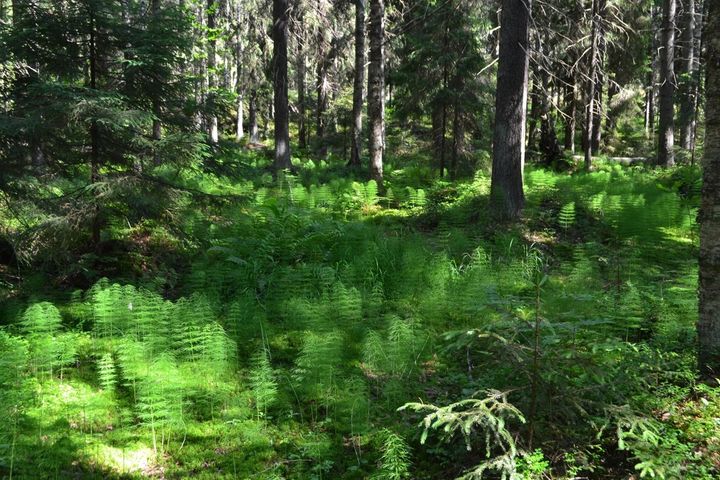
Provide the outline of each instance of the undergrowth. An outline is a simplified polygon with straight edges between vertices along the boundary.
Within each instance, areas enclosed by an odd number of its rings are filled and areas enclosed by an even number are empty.
[[[390,176],[384,197],[372,181],[327,175],[325,162],[307,164],[300,176],[287,175],[275,181],[261,170],[244,180],[204,173],[183,178],[184,185],[209,193],[232,192],[238,199],[183,205],[174,231],[146,224],[136,266],[72,292],[48,288],[36,277],[3,302],[0,351],[0,476],[18,478],[135,478],[143,475],[170,478],[363,479],[495,478],[489,472],[508,478],[620,478],[623,471],[656,478],[716,478],[720,447],[713,421],[718,403],[716,389],[694,384],[697,169],[685,168],[668,173],[606,164],[593,173],[564,174],[532,169],[526,173],[528,203],[525,222],[512,228],[491,222],[487,212],[488,177],[482,174],[457,184],[421,180],[423,173],[409,169]],[[126,242],[138,237],[138,227],[117,224],[112,234]],[[146,263],[155,249],[165,249],[177,263]]]

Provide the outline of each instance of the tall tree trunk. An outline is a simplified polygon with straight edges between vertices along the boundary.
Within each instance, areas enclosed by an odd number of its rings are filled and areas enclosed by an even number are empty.
[[[287,57],[288,39],[288,0],[273,0],[273,24],[272,35],[274,47],[273,52],[273,64],[274,108],[274,130],[275,147],[274,168],[277,170],[292,169],[290,152],[289,129],[288,82],[288,61]]]
[[[450,169],[450,175],[452,180],[455,180],[457,176],[458,163],[464,149],[465,131],[464,119],[462,111],[461,112],[460,102],[456,99],[454,107],[453,128],[453,140],[452,157]]]
[[[432,107],[431,116],[431,127],[434,153],[437,159],[441,158],[444,147],[444,140],[445,132],[443,128],[443,115],[444,109],[440,102],[435,102]]]
[[[529,80],[530,88],[529,100],[531,105],[530,108],[528,123],[527,143],[526,150],[532,153],[536,150],[538,125],[540,118],[540,98],[541,94],[537,77],[540,75],[534,74],[531,82]]]
[[[216,27],[217,12],[218,6],[217,0],[207,0],[207,27],[210,32],[208,44],[207,61],[207,73],[210,104],[211,112],[207,119],[208,125],[207,125],[210,144],[215,144],[219,141],[218,120],[215,111],[215,100],[217,92],[217,77],[216,73],[217,61],[217,43],[214,31]]]
[[[589,70],[587,82],[586,96],[585,123],[583,135],[583,142],[585,169],[590,170],[592,166],[592,157],[593,151],[592,144],[594,123],[596,104],[596,88],[598,76],[599,24],[599,2],[603,0],[592,0],[592,11],[591,43],[589,53]]]
[[[617,106],[613,106],[613,100],[618,93],[620,93],[620,87],[617,82],[612,79],[608,82],[607,93],[607,111],[604,137],[602,142],[607,146],[613,137],[617,123],[617,119],[619,112]]]
[[[701,1],[695,28],[695,42],[697,47],[695,56],[696,62],[694,69],[695,80],[694,81],[695,90],[694,101],[694,107],[695,117],[692,123],[691,158],[691,165],[695,164],[697,138],[698,124],[697,113],[700,109],[701,99],[700,89],[701,79],[704,75],[704,71],[702,63],[699,59],[702,54],[705,41],[703,19],[706,19],[707,9],[707,1]]]
[[[372,178],[378,183],[379,189],[383,189],[383,169],[384,139],[384,103],[385,99],[384,90],[384,14],[384,0],[370,0],[370,11],[369,42],[370,46],[368,76],[368,107],[370,171]]]
[[[519,217],[524,206],[523,173],[525,150],[525,129],[528,77],[528,34],[531,0],[503,0],[501,17],[500,36],[493,142],[493,159],[491,183],[491,202],[496,214],[501,218],[512,219]]]
[[[320,155],[324,157],[327,152],[327,147],[325,139],[326,119],[326,113],[328,106],[328,78],[327,80],[328,66],[326,60],[327,54],[321,51],[316,68],[316,137]]]
[[[704,36],[708,39],[706,50],[706,81],[705,86],[707,102],[705,109],[706,130],[703,163],[703,178],[702,197],[699,218],[700,228],[699,277],[699,317],[698,324],[699,356],[698,360],[701,374],[708,378],[716,378],[720,373],[720,41],[720,2],[713,0],[707,2],[707,22],[705,26]]]
[[[678,122],[678,127],[680,135],[680,144],[683,149],[692,150],[695,118],[695,95],[697,95],[695,68],[696,64],[695,59],[695,0],[684,0],[683,11],[683,24],[681,42],[683,56],[681,68],[682,79],[680,86],[680,108]]]
[[[298,100],[298,138],[298,142],[299,148],[303,149],[307,148],[308,137],[307,114],[306,87],[306,55],[303,49],[298,54],[296,70],[296,77]],[[303,46],[299,44],[299,49],[303,48]]]
[[[537,72],[539,76],[538,81],[540,85],[540,95],[538,100],[540,112],[540,136],[539,149],[542,155],[543,162],[548,165],[552,165],[562,154],[562,150],[559,144],[555,128],[555,118],[552,111],[552,107],[553,89],[551,85],[550,73],[544,65],[540,65]],[[538,40],[538,53],[541,55],[548,55],[544,50],[544,40]]]
[[[259,137],[258,118],[257,92],[253,88],[250,93],[249,104],[249,116],[248,120],[249,126],[249,143],[254,144],[258,143],[260,139]]]
[[[664,0],[662,32],[660,79],[659,132],[658,145],[657,164],[666,167],[674,166],[674,107],[675,85],[674,64],[675,30],[676,0]]]
[[[575,76],[571,74],[565,80],[564,107],[564,149],[572,154],[575,154],[575,140],[576,118],[576,106],[577,104],[575,96]]]
[[[88,10],[90,23],[89,42],[89,85],[90,89],[94,90],[98,89],[97,82],[98,59],[96,22],[94,6],[90,5]],[[94,184],[100,181],[100,161],[99,126],[96,119],[92,119],[89,129],[91,147],[90,158],[90,183]],[[100,241],[101,231],[100,206],[99,201],[96,196],[94,201],[93,212],[93,217],[91,223],[91,240],[96,249]]]
[[[362,112],[364,100],[365,64],[365,5],[364,0],[355,0],[355,65],[353,91],[352,128],[351,134],[352,140],[349,165],[357,167],[361,165],[362,139]]]
[[[605,30],[603,24],[606,6],[606,0],[598,0],[598,14],[597,45],[598,45],[595,95],[596,96],[593,115],[592,148],[593,152],[598,152],[600,148],[602,136],[602,121],[604,116],[603,93],[605,81],[604,65],[605,63],[606,47]]]
[[[235,91],[237,96],[236,132],[236,141],[241,141],[245,135],[244,128],[244,107],[245,85],[243,76],[244,56],[243,40],[245,33],[246,22],[244,20],[242,6],[241,2],[237,2],[235,18],[236,23],[235,34],[235,66],[236,70],[235,79]]]
[[[161,111],[160,101],[157,91],[153,97],[152,104],[153,119],[152,124],[152,137],[155,142],[159,142],[162,138],[162,124],[160,119]],[[153,22],[159,22],[160,0],[151,0],[151,13],[153,17]],[[154,148],[153,155],[153,161],[156,165],[161,161],[158,155],[157,148]]]

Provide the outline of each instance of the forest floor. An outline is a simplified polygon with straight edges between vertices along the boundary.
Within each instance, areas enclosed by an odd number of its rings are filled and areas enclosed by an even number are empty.
[[[340,160],[302,163],[298,175],[272,179],[261,151],[227,151],[210,170],[169,176],[180,196],[172,218],[133,223],[124,218],[112,219],[106,232],[116,249],[84,272],[24,273],[24,284],[7,286],[0,302],[0,385],[7,389],[0,426],[0,478],[27,478],[427,479],[452,478],[493,458],[509,460],[495,470],[527,480],[549,478],[718,478],[720,463],[720,389],[695,383],[698,168],[688,166],[665,171],[601,162],[592,173],[560,173],[529,167],[526,173],[527,206],[524,220],[518,225],[500,225],[488,215],[489,176],[482,173],[454,183],[436,180],[421,160],[397,160],[387,177],[387,194],[380,196],[375,183],[349,177]],[[442,407],[465,398],[494,399],[497,391],[519,410],[472,411],[466,438],[420,427],[424,412],[397,409],[414,400]],[[203,192],[202,202],[182,193]],[[85,284],[77,278],[109,277]]]

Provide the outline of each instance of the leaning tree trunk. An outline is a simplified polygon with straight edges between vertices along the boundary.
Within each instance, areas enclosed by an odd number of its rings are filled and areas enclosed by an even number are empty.
[[[292,169],[290,151],[289,128],[288,81],[288,60],[287,56],[288,40],[288,0],[273,0],[273,22],[272,35],[274,47],[272,64],[274,95],[274,123],[275,129],[274,133],[275,147],[274,166],[275,170]]]
[[[506,219],[514,219],[520,216],[524,205],[523,174],[525,151],[525,133],[528,75],[528,34],[531,0],[503,0],[501,19],[494,129],[493,140],[493,160],[491,182],[491,199],[493,208],[498,217]]]
[[[699,352],[699,368],[703,377],[716,378],[720,373],[720,39],[720,2],[714,0],[707,3],[707,21],[704,34],[707,39],[706,60],[706,82],[705,87],[707,100],[705,110],[706,130],[703,163],[703,181],[701,205],[699,218],[700,226],[699,287],[699,315],[698,326]]]
[[[215,100],[217,92],[217,76],[215,71],[217,64],[217,42],[215,38],[215,34],[211,33],[209,37],[207,59],[207,72],[209,93],[211,113],[207,119],[209,140],[211,144],[217,144],[219,139],[218,126],[218,119],[215,113]],[[217,0],[207,0],[207,26],[209,31],[213,32],[216,27],[217,7],[218,9]]]
[[[682,63],[682,81],[680,87],[680,108],[678,122],[678,127],[680,135],[680,144],[683,149],[688,150],[692,149],[694,131],[695,115],[695,95],[697,94],[695,80],[695,0],[684,0],[684,5],[682,37],[681,45],[683,54]]]
[[[355,66],[353,90],[352,129],[351,135],[352,141],[349,165],[359,167],[361,162],[362,142],[362,111],[364,98],[365,64],[365,5],[364,0],[355,0]]]
[[[664,0],[662,34],[660,78],[659,113],[659,132],[657,162],[660,166],[669,167],[674,165],[674,105],[675,85],[674,64],[675,28],[676,0]]]
[[[369,149],[371,177],[377,182],[382,191],[383,173],[384,133],[384,50],[384,0],[370,0],[370,17],[369,40],[370,45],[368,75],[368,93]]]

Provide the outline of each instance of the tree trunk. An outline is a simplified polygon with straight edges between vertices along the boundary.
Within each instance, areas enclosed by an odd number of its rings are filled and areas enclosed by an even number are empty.
[[[706,81],[705,86],[707,102],[705,109],[706,134],[703,161],[703,178],[702,197],[699,217],[700,227],[699,283],[699,318],[697,327],[699,344],[699,367],[702,376],[715,379],[720,373],[720,40],[720,3],[714,0],[707,2],[707,21],[703,37],[708,39],[706,50]]]
[[[565,85],[564,104],[565,108],[564,115],[564,149],[572,154],[575,154],[575,140],[576,118],[576,104],[577,106],[575,95],[575,79],[574,75],[569,75],[565,81]]]
[[[605,30],[603,24],[606,6],[606,0],[598,0],[597,35],[597,44],[598,48],[597,53],[596,81],[595,92],[596,96],[593,115],[592,148],[593,152],[598,152],[600,148],[602,136],[602,122],[604,114],[603,96],[603,92],[605,81],[604,65],[605,61],[606,47]]]
[[[319,152],[322,157],[327,153],[327,147],[325,139],[326,117],[326,112],[328,105],[328,87],[327,72],[328,66],[326,60],[326,54],[321,51],[316,68],[316,136]]]
[[[306,59],[305,52],[302,50],[303,46],[299,45],[299,52],[297,60],[296,73],[297,79],[296,77],[298,100],[298,144],[299,148],[304,149],[307,147],[308,135],[307,118],[306,85]]]
[[[257,95],[256,90],[252,89],[250,93],[249,104],[249,143],[254,144],[259,143],[259,134],[257,108]]]
[[[682,78],[680,86],[680,108],[678,122],[678,127],[680,135],[680,144],[683,149],[688,150],[692,149],[695,118],[695,95],[697,95],[695,68],[695,0],[684,0],[683,25],[681,41],[683,55],[682,60]]]
[[[369,144],[370,168],[371,177],[378,183],[378,187],[382,190],[383,180],[384,129],[384,45],[384,0],[370,0],[370,15],[369,42],[370,46],[368,76],[368,96]]]
[[[208,43],[207,63],[208,93],[211,112],[207,119],[208,125],[207,125],[210,144],[217,144],[219,139],[218,124],[218,120],[215,114],[215,101],[217,86],[217,77],[215,72],[217,64],[217,43],[214,32],[216,27],[217,5],[217,0],[207,0],[207,28],[211,32]]]
[[[650,59],[650,69],[647,75],[646,97],[645,106],[645,134],[647,139],[653,138],[655,134],[655,106],[656,88],[656,73],[658,70],[658,32],[661,28],[656,28],[657,20],[657,8],[651,5],[651,27],[653,31],[651,38],[649,57]]]
[[[524,204],[523,181],[523,172],[525,152],[525,129],[528,75],[528,34],[531,0],[503,0],[502,5],[495,113],[493,144],[493,160],[491,184],[491,200],[493,209],[500,218],[514,219],[520,216]]]
[[[161,112],[160,100],[158,97],[158,93],[157,91],[153,97],[152,104],[153,119],[152,124],[152,137],[155,142],[159,142],[162,138],[162,126],[160,118]],[[159,21],[158,17],[160,9],[160,0],[151,0],[151,13],[155,22]],[[161,160],[158,155],[157,148],[154,148],[153,155],[153,163],[158,164]]]
[[[463,114],[461,111],[460,103],[457,99],[454,107],[453,130],[453,142],[452,157],[450,171],[451,180],[455,180],[457,176],[458,163],[464,149],[465,131]]]
[[[589,171],[592,165],[592,158],[593,150],[592,146],[594,122],[595,114],[596,88],[598,73],[598,52],[599,30],[599,2],[602,0],[592,0],[592,14],[591,43],[589,53],[589,71],[587,83],[586,96],[585,123],[583,135],[583,142],[585,169]]]
[[[532,153],[536,151],[537,126],[538,126],[540,115],[540,106],[539,102],[541,94],[537,78],[540,75],[532,75],[534,77],[530,83],[530,89],[529,100],[531,105],[528,123],[527,143],[526,150]]]
[[[355,66],[353,90],[352,129],[351,134],[352,140],[349,165],[357,167],[361,165],[362,139],[362,111],[364,100],[365,64],[365,5],[364,0],[355,0]]]
[[[288,61],[287,57],[288,37],[288,0],[273,0],[273,24],[272,35],[274,47],[273,52],[273,71],[274,103],[275,149],[274,166],[275,170],[292,169],[290,152],[289,129],[288,82]]]
[[[89,6],[89,13],[90,24],[89,41],[89,87],[93,90],[97,90],[97,68],[98,64],[97,37],[94,6]],[[91,146],[90,159],[90,183],[94,184],[100,181],[100,159],[99,128],[97,120],[92,119],[89,129],[89,133]],[[93,213],[91,224],[91,242],[97,248],[100,241],[101,233],[100,204],[96,196],[94,200]]]
[[[236,133],[235,137],[238,142],[242,140],[245,134],[244,129],[244,105],[245,83],[243,77],[243,58],[244,54],[243,43],[245,22],[244,22],[241,3],[239,1],[236,6],[236,20],[235,57],[236,66],[235,83],[235,91],[237,95]]]
[[[540,65],[538,69],[540,88],[538,101],[540,112],[540,138],[539,149],[542,155],[543,162],[547,165],[551,165],[561,156],[562,152],[557,137],[555,126],[555,118],[553,114],[551,102],[553,94],[551,86],[550,73],[544,65]],[[538,40],[538,53],[541,55],[548,55],[543,50],[544,46],[542,42]]]
[[[617,106],[614,108],[612,103],[615,97],[620,91],[620,87],[616,81],[612,80],[608,81],[607,94],[607,114],[604,137],[603,141],[605,145],[608,145],[614,135],[617,123],[617,119],[619,112]]]
[[[666,167],[674,166],[674,105],[675,85],[674,64],[675,30],[676,0],[664,0],[662,34],[660,78],[659,132],[658,145],[657,164]]]

